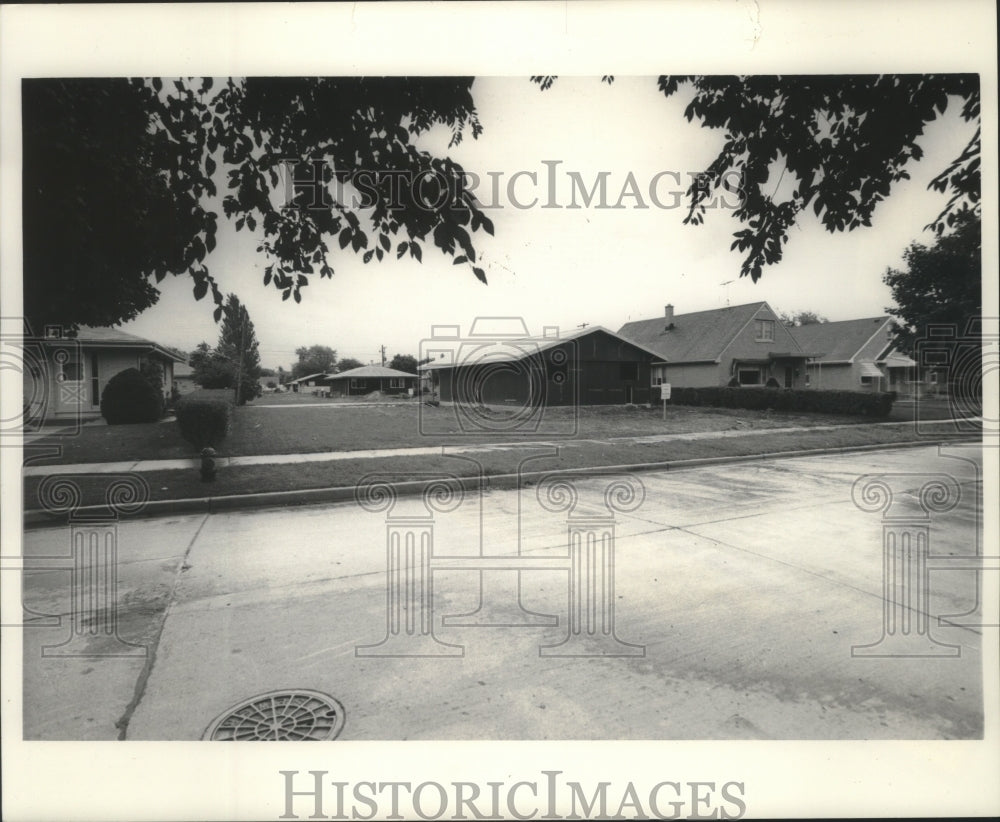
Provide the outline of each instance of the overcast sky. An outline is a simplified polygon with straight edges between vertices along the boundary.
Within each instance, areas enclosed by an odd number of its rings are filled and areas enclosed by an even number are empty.
[[[655,77],[618,77],[610,87],[596,78],[561,78],[545,93],[525,77],[477,79],[472,91],[485,133],[450,151],[451,157],[483,179],[480,198],[495,226],[495,236],[474,235],[490,284],[481,285],[469,270],[425,245],[422,265],[408,258],[365,265],[351,253],[338,251],[330,258],[337,275],[330,281],[312,277],[301,304],[281,301],[280,292],[262,285],[265,256],[254,252],[259,239],[224,223],[208,265],[224,292],[234,291],[247,306],[256,328],[265,367],[292,366],[296,347],[318,344],[334,347],[339,356],[377,362],[382,344],[389,358],[396,353],[416,354],[434,324],[459,324],[464,334],[476,316],[521,316],[532,334],[554,324],[567,331],[585,322],[617,330],[624,322],[658,315],[669,301],[678,313],[764,300],[780,311],[813,310],[833,320],[880,315],[891,300],[881,278],[887,266],[898,267],[909,242],[933,240],[922,228],[944,208],[946,196],[926,190],[928,181],[962,150],[972,133],[953,108],[920,139],[926,158],[911,166],[912,179],[897,186],[876,212],[872,228],[831,235],[809,213],[791,231],[783,262],[767,269],[758,284],[739,277],[740,254],[728,250],[738,224],[722,201],[701,226],[684,226],[686,175],[703,169],[717,153],[723,136],[686,121],[682,113],[693,92],[689,88],[668,99],[658,93]],[[122,329],[186,350],[218,338],[210,301],[194,302],[187,277],[163,282],[161,302]],[[570,171],[589,187],[606,171],[607,205],[615,205],[632,174],[643,201],[627,194],[620,208],[541,208],[552,200],[546,180],[555,174],[554,204],[571,204]],[[537,184],[524,174],[514,182],[514,195],[521,206],[539,198],[535,207],[517,208],[507,198],[507,185],[518,171],[535,173]],[[422,142],[429,149],[445,152],[446,134],[432,132]],[[494,204],[491,179],[499,180],[500,200]],[[659,206],[648,194],[653,179]]]

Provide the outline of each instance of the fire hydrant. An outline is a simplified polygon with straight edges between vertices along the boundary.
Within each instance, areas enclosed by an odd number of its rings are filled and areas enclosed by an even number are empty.
[[[216,454],[215,450],[210,447],[206,447],[200,452],[201,460],[201,478],[203,482],[207,482],[214,481],[216,474],[216,463],[214,458]]]

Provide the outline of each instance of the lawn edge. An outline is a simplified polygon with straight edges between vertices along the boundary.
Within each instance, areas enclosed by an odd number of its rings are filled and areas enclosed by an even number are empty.
[[[518,480],[535,480],[555,473],[581,476],[680,470],[716,465],[809,456],[933,446],[945,444],[982,442],[978,439],[965,437],[951,437],[946,439],[926,439],[892,443],[880,443],[767,452],[747,455],[735,455],[615,465],[589,466],[511,474],[486,475],[480,479],[459,478],[458,483],[464,490],[499,490],[517,487]],[[300,506],[348,501],[354,499],[356,486],[351,485],[284,491],[262,492],[153,501],[146,503],[142,510],[131,515],[129,519],[185,513],[219,513],[232,510]],[[24,511],[23,524],[25,529],[57,525],[58,515],[39,509]],[[398,497],[422,493],[430,481],[388,482]],[[89,514],[108,515],[106,506],[81,506],[74,511],[74,517],[85,517]]]

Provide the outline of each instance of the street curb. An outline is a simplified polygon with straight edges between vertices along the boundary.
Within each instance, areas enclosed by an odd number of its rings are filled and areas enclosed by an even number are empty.
[[[583,476],[598,476],[610,474],[684,470],[707,466],[809,456],[933,446],[948,443],[979,442],[965,437],[945,440],[926,440],[818,448],[756,454],[698,458],[648,463],[599,466],[483,476],[481,480],[464,477],[450,483],[453,488],[456,484],[464,491],[509,489],[518,487],[519,480],[537,480],[553,474]],[[356,486],[311,489],[152,501],[128,518],[197,513],[211,514],[244,509],[302,506],[355,500]],[[23,512],[24,529],[57,525],[60,515],[36,509]],[[408,496],[423,493],[434,480],[385,483],[396,496]],[[100,516],[107,517],[109,511],[103,506],[84,506],[74,510],[74,517]]]

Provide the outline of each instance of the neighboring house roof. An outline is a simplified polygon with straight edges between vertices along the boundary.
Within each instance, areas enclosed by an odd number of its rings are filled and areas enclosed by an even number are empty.
[[[317,373],[306,375],[297,379],[289,380],[287,384],[299,383],[307,381],[316,379],[325,378],[329,375],[324,372],[317,372]]]
[[[326,375],[326,379],[331,381],[342,379],[377,378],[407,378],[416,379],[418,375],[408,372],[404,372],[383,366],[367,365],[341,372]]]
[[[812,324],[788,328],[799,344],[805,349],[822,353],[817,359],[820,364],[839,363],[851,363],[863,348],[879,334],[883,334],[885,345],[880,346],[876,356],[871,360],[879,359],[889,346],[889,341],[884,335],[891,318],[886,316],[862,319]]]
[[[865,377],[880,378],[884,376],[880,369],[874,364],[874,363],[865,361],[860,363],[859,368],[860,375]]]
[[[890,368],[897,367],[903,367],[908,368],[915,367],[917,364],[913,359],[893,349],[892,348],[879,362]]]
[[[149,351],[158,354],[175,362],[184,362],[184,357],[150,340],[112,328],[80,326],[74,338],[79,344],[90,347],[107,348],[129,348]]]
[[[671,320],[664,316],[627,323],[619,330],[619,334],[635,343],[655,351],[658,356],[671,363],[717,362],[724,350],[747,325],[762,307],[771,308],[765,301],[747,304],[676,315]],[[802,356],[802,352],[789,352],[795,356]]]
[[[659,361],[660,355],[653,349],[599,325],[589,326],[556,336],[543,338],[528,337],[496,340],[501,345],[494,351],[490,351],[487,359],[472,361],[476,363],[485,362],[513,362],[572,340],[600,332],[643,351]],[[453,367],[464,363],[436,361],[418,366],[418,370],[423,371]]]

